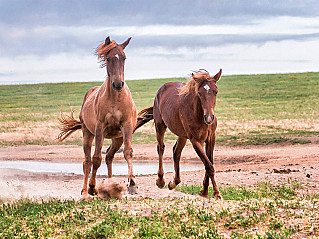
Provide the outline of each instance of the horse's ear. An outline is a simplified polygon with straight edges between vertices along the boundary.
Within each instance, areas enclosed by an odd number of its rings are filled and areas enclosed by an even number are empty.
[[[222,69],[220,69],[220,70],[213,78],[215,79],[213,80],[217,82],[220,78],[222,73]]]
[[[110,42],[110,37],[108,36],[105,40],[105,46],[110,44],[111,40]]]
[[[131,37],[129,38],[128,38],[125,42],[120,45],[123,49],[124,51],[125,48],[129,43],[132,37]]]
[[[192,78],[195,82],[200,83],[201,83],[202,79],[200,77],[199,78],[197,74],[192,73]]]

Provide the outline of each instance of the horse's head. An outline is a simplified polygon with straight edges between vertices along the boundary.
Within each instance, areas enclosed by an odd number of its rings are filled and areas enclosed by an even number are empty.
[[[210,77],[208,73],[205,73],[201,72],[196,74],[192,74],[193,79],[197,82],[198,86],[197,90],[197,94],[200,100],[202,108],[204,112],[204,120],[207,125],[209,125],[213,124],[215,116],[214,115],[214,110],[216,102],[216,98],[218,91],[218,87],[217,89],[216,82],[220,79],[222,71],[220,68],[220,70],[214,77]]]
[[[115,43],[116,42],[110,40],[110,37],[107,37],[102,45],[98,48],[97,52],[100,59],[102,63],[102,66],[106,66],[108,76],[111,82],[112,87],[114,91],[118,91],[118,92],[122,91],[124,84],[124,64],[126,57],[124,51],[125,47],[130,43],[131,38],[129,38],[123,43],[119,45]]]

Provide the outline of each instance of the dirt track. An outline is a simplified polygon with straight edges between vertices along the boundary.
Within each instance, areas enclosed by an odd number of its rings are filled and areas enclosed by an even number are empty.
[[[216,179],[218,184],[244,184],[251,185],[259,181],[267,180],[275,183],[290,178],[298,180],[304,185],[304,189],[319,193],[319,146],[318,144],[311,144],[301,145],[282,145],[239,147],[232,148],[228,147],[216,147],[215,152],[215,159]],[[63,199],[79,199],[83,176],[81,175],[70,175],[55,173],[33,173],[25,171],[12,169],[0,169],[0,189],[1,187],[0,199],[5,200],[14,200],[24,197],[38,198],[55,197]],[[82,147],[76,146],[30,146],[4,147],[0,148],[0,160],[34,160],[57,161],[82,161],[83,156]],[[153,198],[172,197],[199,197],[197,196],[189,196],[179,192],[166,189],[158,189],[155,184],[156,175],[146,175],[144,176],[137,176],[137,181],[139,188],[139,193],[136,195],[128,195],[128,197],[149,197]],[[146,145],[134,145],[134,161],[152,161],[157,160],[156,145],[152,144]],[[204,176],[204,170],[192,172],[183,172],[181,175],[182,183],[191,184],[201,184]],[[191,146],[187,145],[182,154],[182,162],[191,162],[199,160]],[[171,161],[172,149],[173,144],[167,144],[164,159]],[[126,176],[116,176],[112,180],[126,184]],[[166,173],[165,178],[167,184],[173,177],[173,173]],[[117,154],[114,161],[124,161],[122,154]],[[102,181],[104,177],[98,177],[98,184]]]

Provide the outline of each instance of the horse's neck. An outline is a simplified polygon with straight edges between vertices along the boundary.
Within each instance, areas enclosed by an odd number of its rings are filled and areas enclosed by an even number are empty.
[[[105,88],[105,94],[108,94],[106,95],[112,97],[113,94],[115,94],[114,90],[112,90],[112,84],[110,78],[111,77],[107,77],[106,81],[104,82]]]
[[[110,100],[114,100],[116,96],[116,92],[112,89],[112,86],[111,81],[109,77],[107,77],[107,78],[101,87],[102,92],[101,93],[101,97],[103,97],[105,99]]]
[[[126,90],[124,85],[122,92],[117,92],[113,90],[110,78],[108,77],[102,85],[100,91],[100,97],[104,99],[102,100],[106,100],[110,102],[112,101],[116,101],[118,102],[124,100],[126,93],[125,94]]]

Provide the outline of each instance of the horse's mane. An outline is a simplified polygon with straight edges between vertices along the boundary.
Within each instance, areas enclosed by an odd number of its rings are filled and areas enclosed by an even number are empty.
[[[194,72],[191,77],[189,81],[184,85],[182,85],[179,89],[179,95],[187,95],[191,93],[197,95],[198,93],[199,86],[201,85],[203,81],[207,80],[209,81],[212,79],[207,71],[203,69]]]
[[[112,40],[107,46],[105,43],[104,41],[101,45],[99,45],[96,50],[97,57],[98,55],[99,63],[102,65],[99,67],[105,67],[107,62],[107,60],[106,56],[109,52],[110,51],[117,46],[117,44],[116,42]]]

